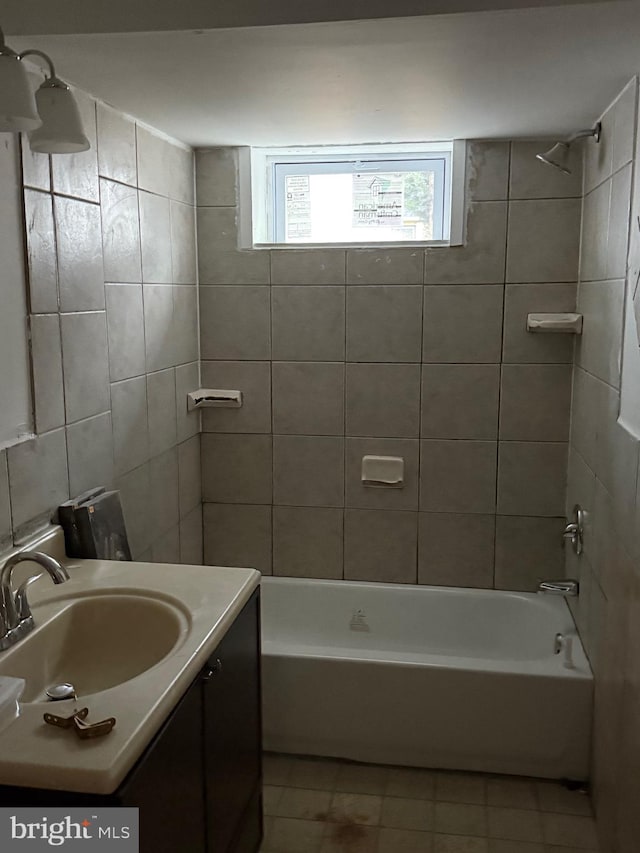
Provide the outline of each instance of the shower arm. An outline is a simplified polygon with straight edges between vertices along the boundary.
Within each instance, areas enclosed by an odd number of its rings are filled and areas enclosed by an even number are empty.
[[[601,122],[598,122],[592,129],[582,130],[575,133],[566,139],[564,144],[570,145],[578,139],[583,138],[593,137],[596,143],[600,141],[602,127]]]

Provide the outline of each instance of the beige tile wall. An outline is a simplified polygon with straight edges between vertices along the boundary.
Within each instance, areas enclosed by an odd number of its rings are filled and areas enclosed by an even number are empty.
[[[29,276],[36,439],[0,452],[0,548],[9,548],[36,527],[49,521],[57,504],[96,484],[120,488],[134,558],[162,561],[202,562],[202,537],[199,417],[186,411],[186,392],[199,386],[198,306],[192,152],[140,126],[128,118],[78,92],[91,150],[77,155],[34,156],[23,143],[24,208]]]
[[[469,163],[471,202],[465,247],[434,249],[309,249],[237,250],[238,151],[224,148],[196,152],[203,382],[208,386],[243,390],[243,408],[205,412],[202,441],[206,563],[258,566],[266,574],[532,589],[539,579],[560,573],[573,342],[553,336],[532,336],[524,330],[529,311],[566,311],[575,309],[581,201],[580,161],[574,178],[554,173],[534,159],[535,143],[473,143]],[[405,458],[406,486],[400,491],[362,488],[359,465],[364,454],[400,455]]]
[[[617,423],[620,396],[621,348],[629,227],[635,228],[640,194],[635,190],[633,209],[630,204],[633,171],[640,162],[636,149],[637,87],[634,79],[602,117],[603,137],[600,145],[585,145],[584,199],[578,308],[584,315],[584,332],[576,346],[568,475],[567,512],[578,502],[588,513],[584,555],[578,558],[568,551],[567,573],[580,579],[581,589],[574,613],[596,677],[593,774],[596,811],[603,853],[634,853],[638,849],[640,778],[640,655],[640,575],[637,568],[640,555],[640,496],[637,492],[639,450],[637,441]]]

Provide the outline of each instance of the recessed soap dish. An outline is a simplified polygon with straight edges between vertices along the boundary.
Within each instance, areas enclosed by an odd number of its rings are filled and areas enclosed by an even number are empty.
[[[527,315],[527,331],[534,333],[559,333],[580,335],[582,333],[583,321],[583,315],[576,313],[531,313]]]
[[[361,480],[364,487],[404,488],[404,458],[374,455],[366,455],[362,457]]]
[[[237,390],[209,389],[197,389],[199,390],[187,393],[187,408],[189,412],[198,409],[211,407],[234,408],[240,408],[243,403],[243,395],[241,391]]]

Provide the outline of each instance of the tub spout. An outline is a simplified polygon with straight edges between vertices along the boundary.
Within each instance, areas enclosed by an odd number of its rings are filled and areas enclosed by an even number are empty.
[[[579,593],[579,582],[574,579],[557,580],[543,581],[539,584],[537,591],[540,593],[570,597],[576,597]]]

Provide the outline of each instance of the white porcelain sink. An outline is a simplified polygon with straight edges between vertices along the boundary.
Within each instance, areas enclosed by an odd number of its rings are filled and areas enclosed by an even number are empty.
[[[0,655],[0,675],[25,678],[26,686],[20,702],[47,702],[45,691],[49,686],[64,682],[73,683],[80,701],[85,696],[103,691],[129,681],[154,666],[171,653],[185,636],[187,621],[181,610],[164,600],[137,594],[103,594],[60,601],[60,611],[13,647]]]

